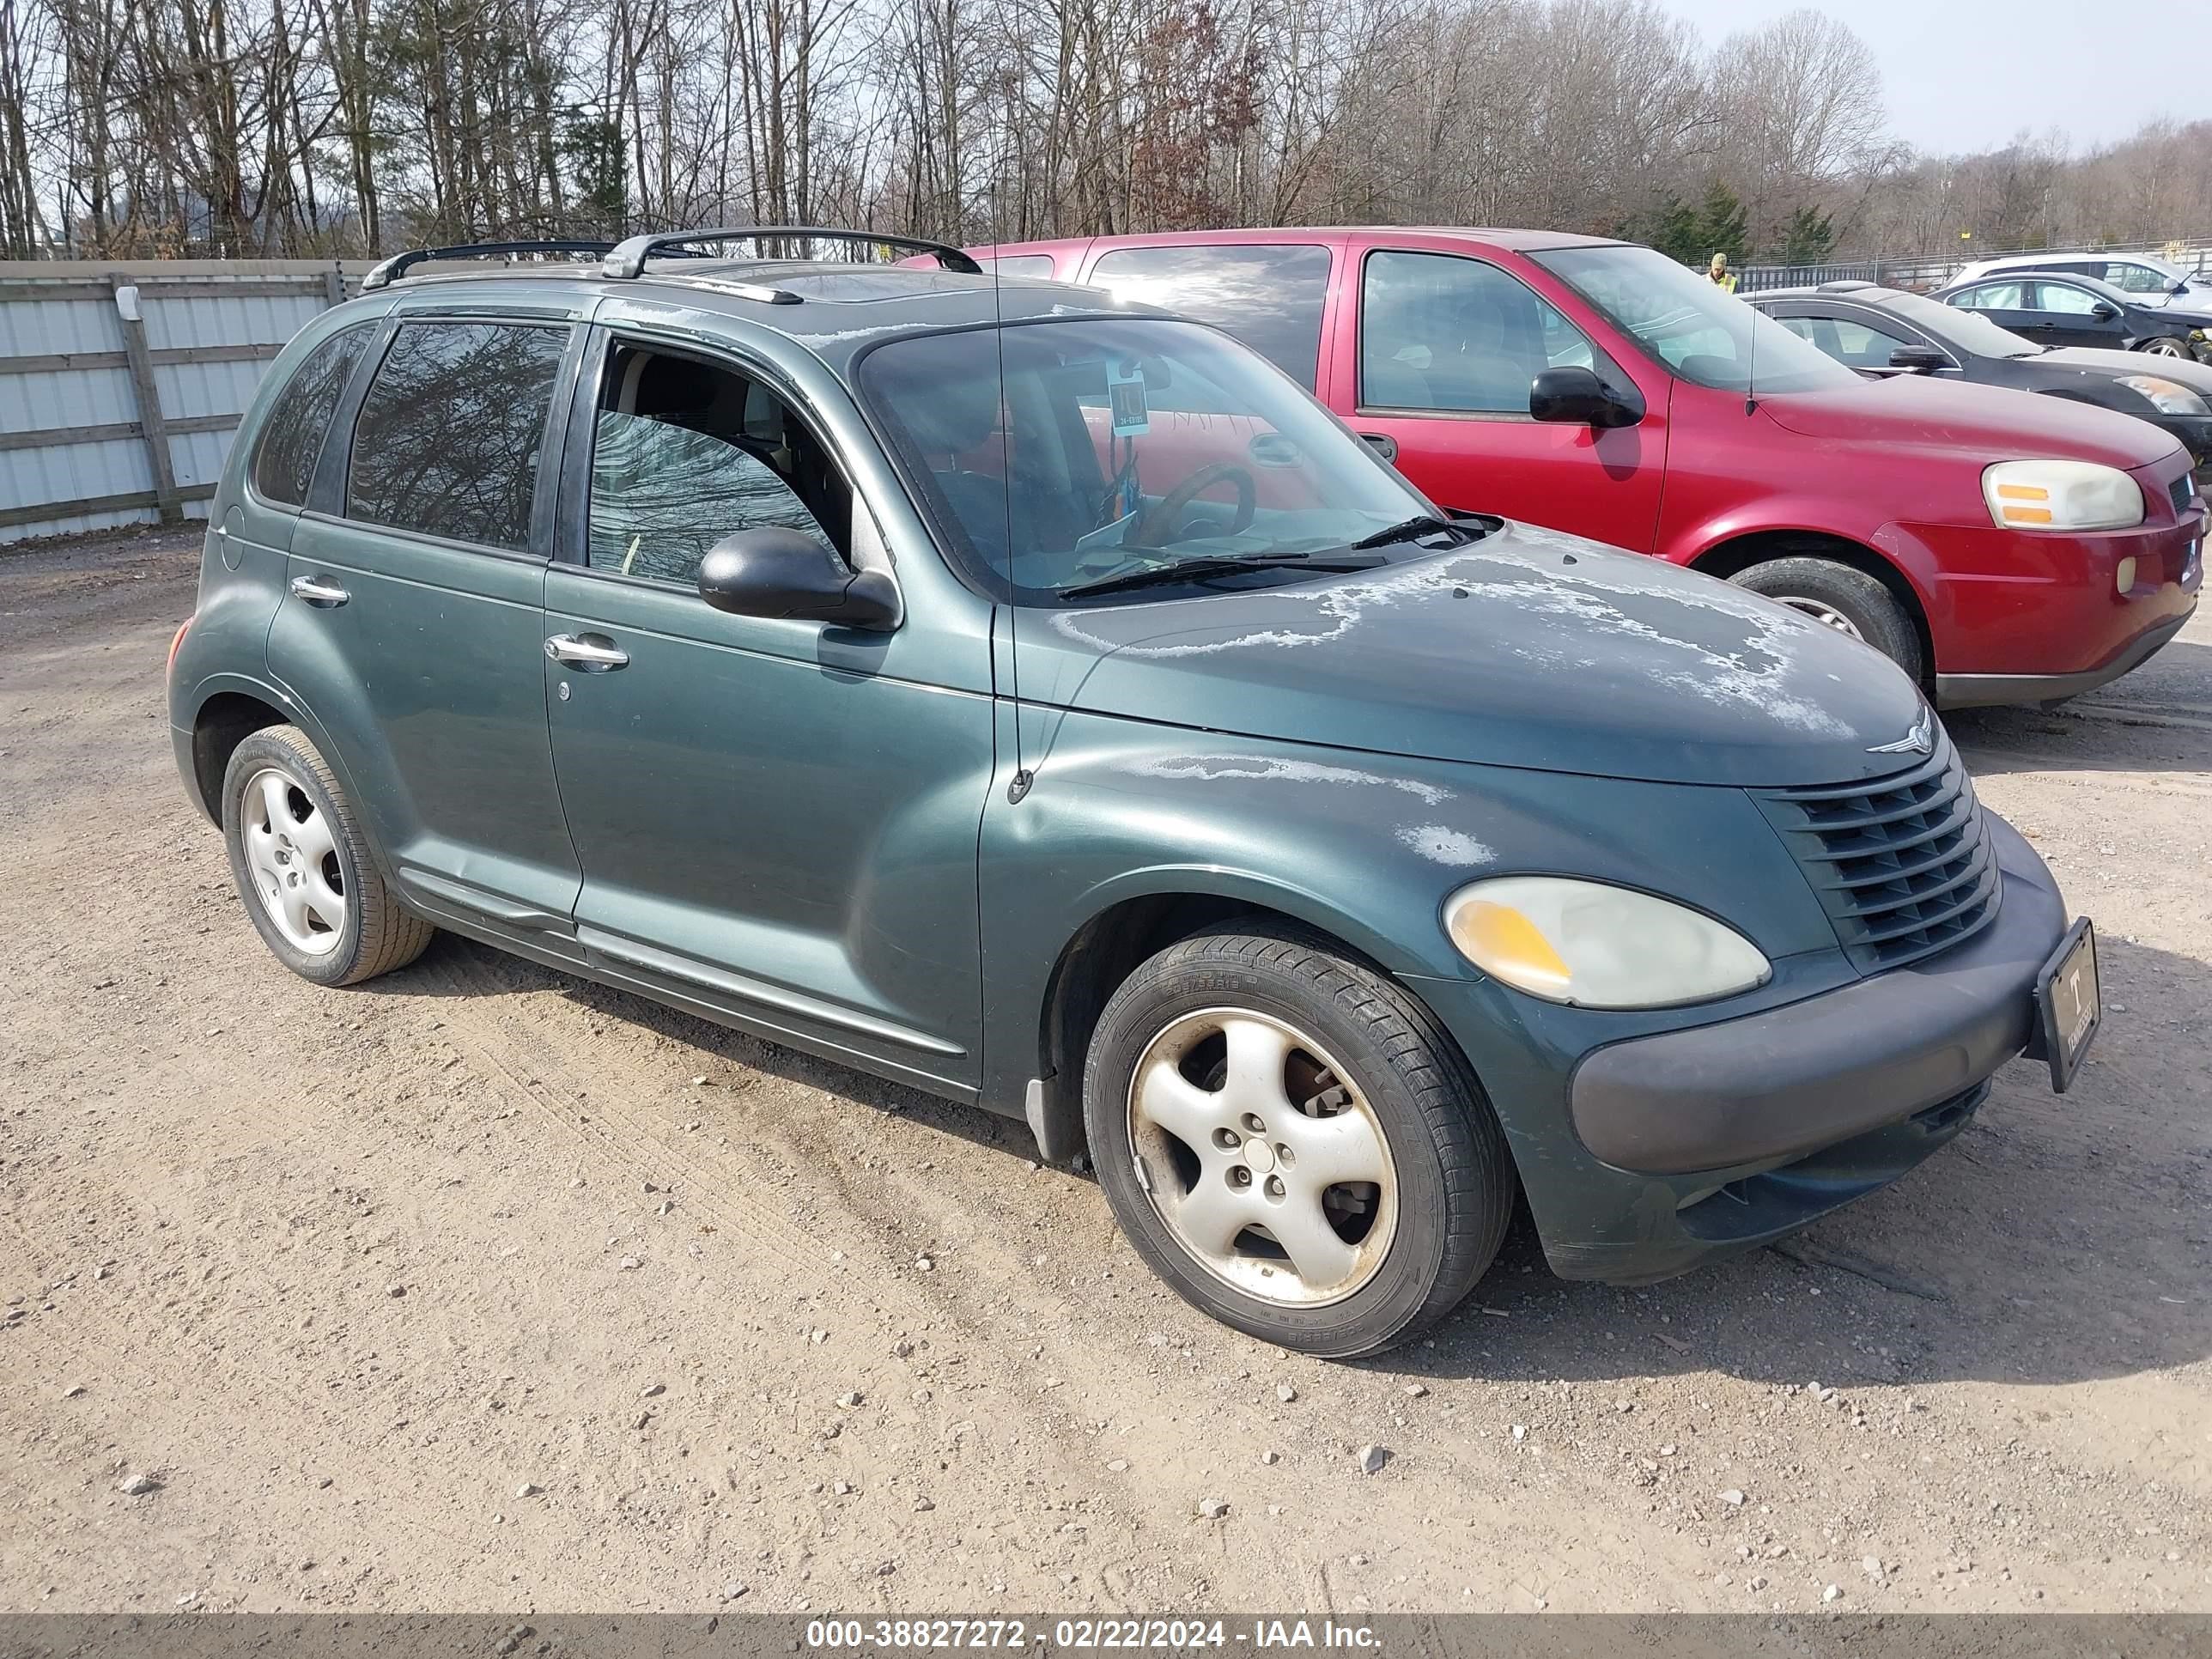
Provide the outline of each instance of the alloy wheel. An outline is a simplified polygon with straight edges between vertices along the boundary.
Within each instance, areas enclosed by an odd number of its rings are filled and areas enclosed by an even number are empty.
[[[1843,612],[1824,601],[1801,595],[1775,594],[1771,596],[1778,602],[1808,616],[1813,619],[1851,638],[1863,641],[1864,636],[1858,626]]]
[[[1127,1108],[1139,1184],[1165,1227],[1191,1259],[1237,1291],[1282,1306],[1312,1307],[1342,1300],[1370,1282],[1389,1251],[1398,1219],[1398,1182],[1381,1122],[1355,1082],[1312,1036],[1273,1017],[1246,1009],[1213,1009],[1178,1018],[1148,1042],[1132,1077]]]
[[[240,797],[244,848],[256,896],[267,916],[290,945],[308,955],[321,956],[335,949],[343,933],[347,912],[343,873],[329,819],[295,780],[280,769],[264,768],[248,779]]]
[[[2171,337],[2157,337],[2145,342],[2139,349],[2147,355],[2176,357],[2181,357],[2190,355],[2183,342]]]

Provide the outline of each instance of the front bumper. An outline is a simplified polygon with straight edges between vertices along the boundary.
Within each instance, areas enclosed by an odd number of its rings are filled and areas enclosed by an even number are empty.
[[[2040,1046],[2033,1006],[2035,975],[2066,933],[2067,913],[2053,878],[2019,834],[1994,818],[1989,827],[2005,884],[1996,919],[1976,937],[1931,959],[1751,1015],[1603,1043],[1568,1061],[1565,1087],[1547,1102],[1511,1085],[1536,1076],[1463,1022],[1479,1011],[1421,985],[1490,1086],[1552,1267],[1562,1276],[1635,1284],[1659,1279],[1780,1237],[1899,1178],[1958,1133],[1982,1103],[1990,1076],[2011,1058]]]
[[[2040,675],[1939,674],[1936,677],[1936,703],[1943,709],[2052,702],[2085,694],[2131,672],[2170,642],[2194,614],[2194,600],[2187,609],[2128,642],[2112,659],[2091,669],[2072,673]]]

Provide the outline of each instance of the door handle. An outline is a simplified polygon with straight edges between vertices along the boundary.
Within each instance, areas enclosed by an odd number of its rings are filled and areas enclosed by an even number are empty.
[[[325,578],[302,575],[292,578],[288,586],[291,594],[308,604],[321,608],[336,608],[344,605],[349,600],[349,593],[345,588]]]
[[[611,672],[625,666],[629,661],[629,654],[602,636],[592,635],[557,635],[544,641],[545,654],[554,661],[588,672]]]
[[[1396,440],[1389,434],[1374,433],[1362,433],[1358,435],[1387,463],[1394,464],[1397,457],[1398,447]]]

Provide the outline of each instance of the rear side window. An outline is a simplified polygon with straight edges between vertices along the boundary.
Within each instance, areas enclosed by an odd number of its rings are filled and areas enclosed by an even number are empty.
[[[255,492],[270,501],[298,506],[305,503],[327,430],[342,395],[374,332],[374,325],[363,324],[342,331],[320,344],[305,360],[283,387],[264,427],[253,461],[252,475]]]
[[[994,270],[1000,274],[1012,276],[1052,278],[1054,273],[1054,258],[1047,254],[1011,254],[983,258],[979,261],[987,270]]]
[[[1122,248],[1106,252],[1091,267],[1090,281],[1127,300],[1159,306],[1218,327],[1269,358],[1310,391],[1316,385],[1321,331],[1330,268],[1328,250],[1316,246],[1221,245]]]
[[[425,534],[510,551],[528,547],[533,492],[559,364],[568,338],[566,328],[497,324],[427,322],[402,325],[376,374],[356,426],[346,497],[347,517]]]

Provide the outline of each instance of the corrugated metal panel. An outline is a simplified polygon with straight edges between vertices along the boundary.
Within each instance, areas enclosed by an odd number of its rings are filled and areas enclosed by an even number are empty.
[[[5,298],[5,283],[0,283],[0,356],[34,356],[58,353],[120,351],[124,344],[119,319],[112,301],[73,300],[9,301]]]
[[[247,261],[228,270],[194,261],[191,269],[136,267],[147,346],[155,352],[211,347],[281,347],[327,303],[319,268]],[[10,268],[0,276],[0,358],[123,352],[126,342],[112,299],[9,299],[11,284],[106,281],[108,265],[55,262]],[[152,468],[142,440],[125,439],[0,450],[0,517],[44,502],[88,501],[154,489]],[[138,421],[128,370],[118,366],[0,375],[0,433],[72,429]],[[266,360],[158,364],[153,373],[164,420],[172,422],[238,414],[246,408],[269,364]],[[175,483],[183,491],[218,481],[234,432],[227,429],[170,434],[169,449]],[[0,525],[0,542],[154,521],[158,515],[150,506]],[[305,276],[297,293],[208,294],[205,286],[229,276],[261,288],[295,274]],[[164,297],[164,277],[173,270],[201,291]],[[204,518],[204,501],[183,503],[188,517]]]

